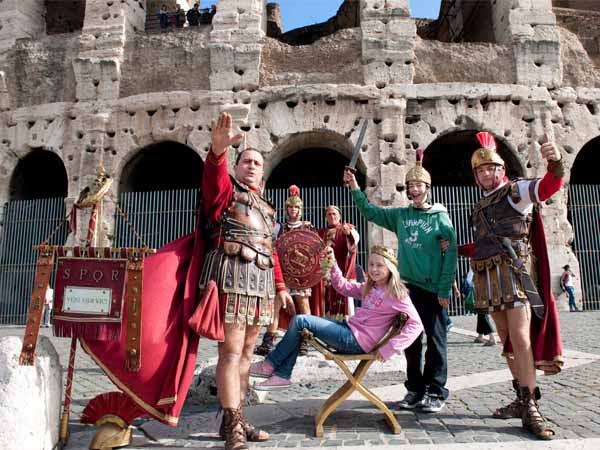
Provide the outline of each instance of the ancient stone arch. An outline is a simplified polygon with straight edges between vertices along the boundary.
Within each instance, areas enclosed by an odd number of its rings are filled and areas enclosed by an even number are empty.
[[[29,200],[45,198],[62,197],[67,197],[68,191],[67,171],[61,158],[56,153],[39,148],[31,151],[19,160],[11,175],[9,187],[9,196],[10,200]]]
[[[301,186],[329,186],[340,185],[344,166],[349,163],[353,148],[352,142],[344,136],[332,130],[323,129],[312,131],[294,133],[287,136],[277,144],[268,157],[267,173],[265,175],[268,187],[286,187],[290,184],[295,183]],[[364,176],[366,168],[363,162],[359,159],[357,178],[364,184]]]
[[[577,154],[572,166],[570,176],[570,184],[600,184],[600,178],[598,175],[598,169],[600,166],[600,134],[586,143]]]
[[[118,188],[119,192],[136,192],[160,190],[200,188],[202,173],[204,164],[200,156],[189,146],[172,141],[163,141],[141,148],[130,157],[120,170]]]

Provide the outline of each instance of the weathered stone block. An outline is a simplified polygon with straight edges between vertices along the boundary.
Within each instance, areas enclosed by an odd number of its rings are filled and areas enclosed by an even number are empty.
[[[22,337],[9,336],[0,338],[0,422],[4,428],[0,436],[0,447],[4,450],[52,450],[58,442],[58,437],[62,391],[62,372],[57,352],[46,337],[40,337],[37,348],[35,366],[21,366],[18,362],[22,344]]]

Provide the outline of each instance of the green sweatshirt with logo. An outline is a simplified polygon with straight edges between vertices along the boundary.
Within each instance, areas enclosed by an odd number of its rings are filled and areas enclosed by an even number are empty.
[[[456,234],[446,208],[440,204],[434,204],[431,208],[426,210],[413,208],[412,204],[405,208],[384,208],[371,204],[361,190],[352,190],[352,195],[359,210],[367,220],[395,233],[398,239],[398,268],[403,281],[433,293],[442,298],[449,298],[452,285],[456,277],[457,255]],[[442,255],[441,246],[442,239],[449,241],[448,249]]]

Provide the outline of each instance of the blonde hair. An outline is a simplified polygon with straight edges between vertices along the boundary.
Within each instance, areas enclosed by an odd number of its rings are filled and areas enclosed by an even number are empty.
[[[409,295],[406,285],[401,281],[399,272],[396,266],[388,258],[384,257],[383,258],[384,263],[390,272],[387,284],[387,290],[389,295],[393,298],[399,300]],[[362,298],[364,299],[375,285],[374,281],[369,277],[367,269],[367,280],[362,289]],[[372,252],[369,258],[374,254],[378,254]]]

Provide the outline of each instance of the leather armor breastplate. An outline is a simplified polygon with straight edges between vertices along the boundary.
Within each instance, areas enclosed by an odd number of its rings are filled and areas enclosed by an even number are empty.
[[[529,254],[528,245],[530,228],[532,220],[531,214],[523,215],[514,208],[509,201],[510,197],[516,204],[520,199],[516,182],[510,182],[496,192],[481,200],[476,206],[472,216],[473,232],[475,247],[473,259],[478,260],[486,259],[498,255],[503,252],[490,234],[494,234],[499,241],[506,237],[510,239],[513,247],[518,256],[525,256]],[[487,226],[483,221],[487,221]]]
[[[271,204],[254,192],[233,180],[234,191],[232,201],[224,213],[221,223],[221,231],[224,242],[223,246],[226,255],[238,255],[246,261],[255,261],[258,267],[264,269],[273,267],[273,239],[275,210]]]

